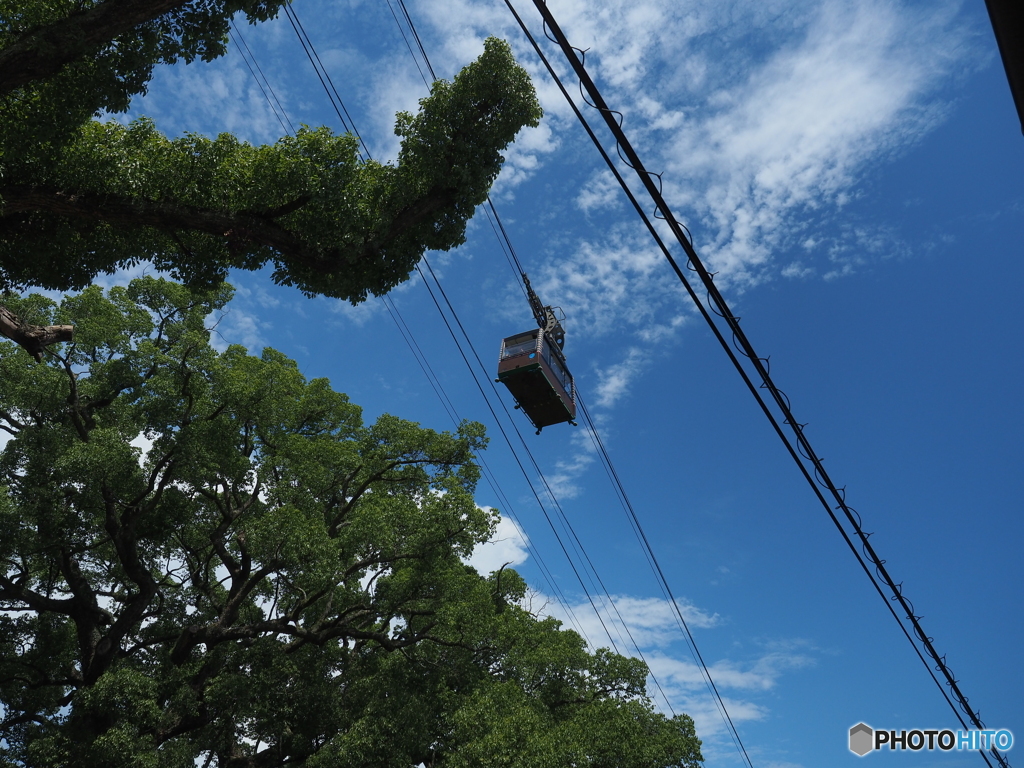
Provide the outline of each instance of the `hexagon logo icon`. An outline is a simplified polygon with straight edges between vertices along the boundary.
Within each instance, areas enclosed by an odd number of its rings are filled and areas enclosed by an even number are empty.
[[[873,729],[865,723],[861,722],[851,728],[849,732],[849,750],[859,756],[864,756],[873,749]]]

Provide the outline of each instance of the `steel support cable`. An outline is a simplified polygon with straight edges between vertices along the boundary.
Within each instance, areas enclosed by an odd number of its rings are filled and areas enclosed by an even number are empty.
[[[392,5],[391,0],[387,0],[388,7],[399,29],[401,35],[413,59],[415,65],[425,85],[429,91],[430,84],[419,65],[419,63],[402,25]]]
[[[898,602],[906,612],[916,634],[956,697],[960,707],[979,730],[985,727],[976,713],[970,709],[951,672],[921,627],[912,605],[902,594],[902,587],[894,582],[868,541],[869,534],[864,534],[859,516],[845,501],[845,492],[834,485],[803,433],[803,426],[793,418],[787,397],[772,382],[766,365],[767,359],[758,356],[713,282],[713,276],[705,268],[652,180],[653,174],[648,173],[612,114],[618,114],[608,107],[570,44],[541,0],[533,1],[556,37],[554,41],[559,45],[589,95],[615,137],[620,156],[634,169],[673,233],[686,253],[708,292],[712,309],[727,322],[741,354],[749,359],[762,380],[762,388],[768,390],[796,435],[800,452],[795,450],[720,333],[669,252],[663,247],[666,257],[722,344],[802,472],[910,642],[961,723],[967,726],[889,601]],[[879,577],[891,590],[893,597],[887,598],[818,487],[819,483],[829,491],[853,527],[867,556],[875,567]],[[1004,757],[993,746],[989,751],[1002,766],[1009,766]],[[799,458],[802,453],[813,466],[813,477]],[[529,32],[510,3],[505,1],[529,37]],[[535,48],[543,58],[542,53],[530,35]],[[557,79],[553,69],[548,65],[549,72]],[[601,145],[588,129],[596,145]],[[629,189],[616,173],[624,189]],[[561,88],[571,105],[572,100]],[[988,764],[987,756],[981,751],[982,756]],[[602,150],[611,168],[611,161]]]
[[[403,14],[416,42],[417,46],[431,76],[432,80],[437,80],[437,77],[433,69],[419,35],[408,11],[404,0],[397,0],[402,10]]]
[[[572,538],[576,543],[586,559],[587,562],[590,566],[590,570],[597,579],[609,603],[613,608],[621,626],[624,628],[634,648],[641,659],[646,665],[646,661],[628,626],[621,615],[611,596],[600,577],[600,576],[586,552],[586,551],[568,520],[565,514],[549,486],[544,475],[528,447],[519,430],[500,397],[497,394],[493,382],[491,382],[489,374],[479,357],[470,339],[457,315],[437,277],[430,266],[429,262],[424,257],[424,262],[433,277],[438,289],[445,301],[453,317],[457,323],[472,351],[485,376],[488,380],[495,394],[505,411],[507,417],[513,425],[525,450],[526,450],[535,469],[544,483],[550,497],[555,503],[562,522],[563,526],[567,526]],[[500,246],[508,259],[511,254],[510,266],[514,265],[514,269],[517,269],[521,280],[525,282],[525,273],[519,260],[514,247],[494,204],[488,195],[487,201],[490,211],[502,235],[498,239]],[[405,5],[404,0],[399,0],[403,11],[404,16],[415,39],[425,64],[432,77],[436,78],[435,74],[419,35]],[[674,717],[675,713],[670,700],[669,700],[656,676],[650,671],[650,676],[665,702],[668,709]],[[460,352],[463,356],[463,359],[466,360],[465,356],[462,351],[461,345],[452,333],[453,339]],[[564,545],[558,535],[557,530],[552,526],[553,531],[564,551]],[[431,296],[443,318],[445,317],[431,291]],[[408,45],[408,41],[399,23],[400,30],[405,39],[412,55],[411,46]],[[604,627],[604,623],[595,606],[595,612]],[[490,409],[490,405],[481,388],[481,392]],[[528,476],[526,478],[531,487],[531,491],[533,491],[533,486]],[[495,415],[496,422],[501,430],[501,424]],[[609,633],[609,639],[614,647],[614,643]],[[525,294],[525,289],[521,281],[520,285]],[[513,449],[513,454],[518,462],[518,458]],[[470,373],[473,375],[472,367],[470,365]],[[492,229],[494,229],[494,223],[491,222]],[[545,517],[548,517],[545,509]],[[392,8],[392,15],[395,15]],[[552,522],[548,519],[549,525]],[[649,672],[650,670],[649,665],[647,665]],[[448,330],[451,332],[450,325]],[[493,416],[494,411],[491,408]],[[570,565],[573,565],[570,559]],[[495,231],[496,236],[499,234]],[[508,438],[505,436],[507,443]],[[396,16],[396,24],[398,20]],[[502,429],[503,435],[505,431]],[[594,603],[591,601],[592,607]],[[447,326],[447,319],[445,321]],[[474,374],[474,381],[476,379]],[[488,218],[490,222],[490,216]],[[509,446],[511,450],[511,444]],[[586,592],[585,586],[584,591]]]
[[[643,660],[643,655],[634,639],[629,629],[618,610],[599,575],[590,558],[571,525],[568,521],[568,519],[557,500],[544,474],[541,470],[533,455],[518,429],[504,405],[503,401],[498,397],[499,401],[505,409],[506,415],[515,428],[517,433],[524,448],[527,452],[534,467],[541,479],[549,496],[554,502],[563,526],[567,531],[577,547],[577,558],[581,552],[583,557],[590,566],[590,571],[597,579],[603,592],[619,619],[620,625],[624,627],[634,647]],[[434,280],[452,315],[470,346],[476,359],[488,381],[490,381],[490,377],[480,358],[472,344],[472,341],[466,332],[458,316],[447,297],[442,286],[430,266],[429,262],[424,257],[424,261]],[[501,232],[502,237],[499,240],[499,245],[502,245],[502,238],[504,241],[503,250],[504,252],[507,245],[507,250],[519,271],[521,276],[526,277],[514,248],[497,211],[492,201],[488,196],[487,200],[490,210]],[[432,77],[436,80],[436,75],[431,64],[414,23],[403,0],[398,0],[402,9],[404,17],[415,40],[421,55],[426,66]],[[667,707],[672,711],[672,706],[656,677],[652,674],[651,676],[666,702]],[[598,610],[591,599],[592,608],[593,606],[599,619],[607,633],[607,627],[605,627],[604,622]],[[553,531],[564,551],[564,545],[558,535],[557,530],[552,526]],[[412,54],[411,46],[408,43],[408,39],[405,37],[404,30],[401,29],[401,24],[399,24],[400,30]],[[443,319],[444,314],[435,298],[434,300]],[[462,353],[461,345],[452,333],[453,338]],[[590,596],[581,580],[581,584],[590,601]],[[614,641],[608,632],[610,642],[615,646]],[[496,422],[501,429],[500,423],[495,415]],[[475,376],[470,365],[470,374]],[[570,562],[575,572],[575,567],[570,558]],[[492,390],[494,389],[492,381],[491,383]],[[529,476],[526,477],[529,484]],[[533,490],[532,482],[531,484],[531,490]],[[395,15],[392,8],[392,15]],[[487,406],[490,408],[489,401]],[[492,228],[495,226],[492,222]],[[619,652],[616,647],[616,652]],[[433,300],[433,293],[431,295]],[[497,395],[495,390],[495,397]],[[516,458],[518,463],[518,456]],[[545,516],[547,516],[546,509]],[[492,414],[494,413],[492,408]],[[551,522],[549,518],[549,524]],[[591,583],[593,587],[593,581]],[[449,330],[451,331],[450,325]],[[396,22],[398,21],[396,17]],[[389,1],[390,8],[390,0]]]
[[[511,441],[501,423],[483,388],[480,384],[465,353],[455,333],[421,270],[416,266],[424,283],[458,350],[490,412],[514,458],[545,518],[552,530],[571,568],[614,648],[615,643],[586,585],[556,528],[545,506],[532,482],[526,469],[515,450]],[[525,447],[525,442],[516,427],[516,431]],[[597,646],[588,640],[592,648]]]
[[[569,536],[570,544],[581,563],[589,566],[589,571],[584,566],[584,573],[586,573],[594,592],[602,592],[610,601],[610,596],[602,583],[590,558],[575,532],[538,462],[515,421],[500,397],[487,369],[484,365],[461,321],[428,261],[424,259],[425,264],[454,320],[467,344],[470,348],[482,374],[490,384],[492,391],[505,412],[506,417],[512,425],[529,460],[540,479],[550,501],[554,506],[557,513],[557,518],[562,525],[563,531]],[[603,626],[605,625],[596,606],[591,602]],[[619,651],[609,633],[609,639],[613,645],[614,651]],[[552,527],[554,533],[560,544],[562,543],[557,531]],[[586,594],[590,597],[585,584],[580,582]],[[453,333],[453,338],[459,346],[461,351],[461,344]],[[467,360],[471,375],[476,375]],[[439,311],[444,316],[440,306],[434,299]],[[594,582],[595,575],[601,588]]]
[[[429,383],[456,427],[461,423],[462,419],[430,364],[393,299],[389,302],[386,296],[380,298]],[[527,550],[538,562],[542,576],[550,588],[555,599],[563,606],[570,621],[585,638],[586,636],[572,609],[538,550],[530,542],[528,538],[521,537]],[[489,486],[512,520],[518,525],[518,518],[511,503],[498,482],[496,477],[480,453],[474,456],[480,464]]]
[[[485,214],[506,259],[516,276],[516,281],[525,298],[529,301],[529,295],[525,287],[523,280],[524,273],[502,223],[488,197],[489,208],[484,208]]]
[[[510,254],[503,241],[489,210],[485,207],[484,211],[492,230],[501,249],[506,258],[506,260],[516,275],[516,283],[520,288],[525,298],[529,301],[529,295],[522,281],[521,273],[517,271]]]
[[[535,470],[540,478],[550,498],[555,505],[560,519],[582,556],[615,614],[639,657],[647,667],[652,680],[663,698],[670,713],[674,716],[675,712],[671,702],[656,676],[652,671],[630,630],[609,592],[558,501],[545,476],[523,436],[496,389],[472,342],[444,290],[426,259],[423,260],[434,279],[438,289],[469,346],[484,375],[491,384],[492,389],[514,429]],[[533,486],[532,482],[515,452],[495,412],[478,381],[472,367],[450,325],[445,320],[452,337],[484,398],[515,458],[543,512],[546,519],[568,560],[589,601],[614,648],[614,643],[600,613],[589,594],[551,519]],[[431,290],[431,296],[443,318],[445,316]]]
[[[488,217],[492,215],[500,232],[500,236],[495,232],[506,258],[511,258],[520,276],[525,274],[514,248],[493,202],[488,194],[486,200],[489,211]],[[437,80],[436,75],[414,23],[403,0],[398,0],[408,27],[415,40],[422,59],[433,80]],[[396,14],[392,8],[392,14],[418,69],[419,64]],[[391,0],[388,0],[389,8]],[[491,223],[492,229],[495,223]]]
[[[627,515],[631,527],[654,574],[665,599],[674,603],[675,599],[662,570],[655,556],[649,541],[608,453],[600,434],[581,394],[577,392],[577,398],[590,439],[620,503]],[[689,632],[685,622],[680,623],[678,618],[674,617],[685,639],[689,642]]]
[[[600,612],[597,608],[592,596],[579,572],[562,539],[558,534],[553,522],[548,513],[527,473],[513,447],[498,417],[473,371],[472,367],[461,346],[455,333],[427,281],[425,276],[418,265],[417,270],[447,328],[461,355],[476,385],[490,410],[495,421],[526,480],[545,517],[566,557],[572,569],[595,613],[613,648],[618,652],[614,639],[608,629]],[[410,16],[402,0],[398,0],[400,1],[404,17],[416,41],[420,52],[426,66],[432,77],[436,79],[434,71]],[[460,329],[470,345],[474,355],[481,366],[480,359],[472,345],[472,342],[466,334],[461,322],[447,298],[425,256],[424,255],[423,260],[435,281],[439,290],[442,294],[450,310]],[[506,416],[513,425],[522,444],[526,450],[534,467],[540,475],[548,492],[551,499],[554,499],[557,507],[557,501],[551,491],[544,476],[517,427],[506,410]],[[415,62],[415,56],[397,17],[392,8],[392,14],[395,18],[403,37]],[[497,213],[492,204],[492,211],[497,219]],[[565,526],[565,516],[562,512],[561,519]],[[596,648],[596,646],[587,638],[587,643]],[[485,374],[490,382],[490,378],[485,369]],[[561,509],[559,505],[558,510],[561,514]],[[580,555],[577,551],[577,559]],[[390,0],[388,2],[390,8]],[[491,385],[493,390],[493,382]],[[504,403],[502,405],[504,409]]]
[[[462,421],[455,408],[418,344],[411,330],[392,299],[390,307],[386,297],[381,297],[384,305],[438,398],[456,427]],[[537,561],[543,578],[550,588],[554,597],[563,607],[569,620],[588,644],[592,644],[567,599],[561,590],[540,553],[529,541],[524,539],[527,550]],[[516,513],[493,473],[481,455],[475,455],[483,470],[486,479],[492,490],[509,512],[511,518],[518,523]],[[284,125],[286,120],[290,127],[292,122],[265,75],[267,87],[280,108],[284,119],[278,118],[287,134],[290,129]],[[263,88],[253,69],[246,60],[247,67],[259,86],[271,109],[277,114],[271,98]],[[261,76],[263,72],[255,56],[248,47],[241,35],[240,31],[235,30]],[[293,23],[293,27],[298,35],[301,25],[297,30]],[[328,90],[327,95],[330,100],[331,95]],[[289,132],[294,135],[294,128]]]
[[[358,140],[369,159],[370,155],[369,150],[358,131],[341,98],[302,24],[290,1],[284,4],[285,13],[321,83],[345,131],[353,134]]]
[[[575,550],[576,559],[580,561],[581,567],[585,563],[590,565],[590,572],[584,566],[583,570],[591,584],[591,588],[595,593],[599,591],[591,575],[594,571],[592,562],[580,543],[567,519],[542,470],[503,401],[499,397],[489,375],[449,300],[427,260],[423,259],[425,263],[454,319],[470,348],[491,388],[505,412],[506,417],[512,425],[535,471],[540,478],[550,501],[554,504],[559,521],[569,537],[570,547]],[[516,454],[516,460],[519,464],[528,483],[570,565],[608,638],[617,654],[618,648],[595,602],[593,597],[563,541],[529,477]],[[461,354],[482,395],[487,399],[474,371],[444,313],[432,290],[426,280],[426,276],[419,270],[433,300]],[[500,430],[505,433],[497,414],[487,400],[488,406]],[[607,597],[607,589],[603,592]],[[513,450],[510,442],[509,447]]]

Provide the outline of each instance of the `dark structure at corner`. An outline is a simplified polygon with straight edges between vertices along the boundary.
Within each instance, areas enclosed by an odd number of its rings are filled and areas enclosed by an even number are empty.
[[[986,4],[1018,114],[1021,123],[1022,133],[1024,133],[1024,2],[1020,0],[986,0]]]

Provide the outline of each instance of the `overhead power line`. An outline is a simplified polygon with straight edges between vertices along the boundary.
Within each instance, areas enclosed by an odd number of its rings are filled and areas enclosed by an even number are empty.
[[[370,152],[358,131],[341,98],[297,14],[291,3],[287,2],[284,6],[285,13],[320,81],[345,131],[351,133],[357,137],[367,158],[370,158]]]
[[[424,258],[424,263],[427,267],[436,286],[453,318],[474,355],[483,375],[487,379],[505,414],[517,434],[522,447],[543,485],[547,496],[554,505],[558,519],[569,538],[569,545],[567,546],[533,483],[512,442],[505,431],[501,421],[482,388],[481,393],[518,465],[574,573],[584,593],[613,648],[618,651],[617,646],[591,591],[587,586],[584,579],[584,574],[596,593],[602,596],[607,611],[609,605],[618,619],[618,625],[624,629],[632,646],[640,658],[645,661],[644,656],[588,554],[564,512],[544,474],[503,402],[497,394],[486,368],[483,364],[463,326],[429,263]],[[747,764],[751,764],[730,716],[693,639],[679,606],[666,582],[637,517],[630,504],[609,456],[606,451],[594,424],[587,411],[586,416],[591,437],[600,448],[603,454],[602,462],[614,483],[617,483],[617,493],[632,516],[632,522],[639,541],[644,545],[646,555],[661,583],[662,589],[673,608],[677,622],[692,653],[701,668],[706,681],[733,739]],[[313,45],[293,9],[286,8],[290,22],[306,53],[345,130],[355,131],[355,126],[343,102]],[[451,402],[422,352],[418,356],[416,351],[419,346],[393,301],[389,304],[384,300],[385,305],[406,342],[445,409],[455,421],[459,418]],[[501,246],[514,270],[518,272],[518,277],[523,278],[523,269],[506,230],[492,201],[488,199],[489,215],[494,217],[493,228]],[[586,634],[554,579],[550,578],[550,572],[544,564],[539,552],[531,550],[531,554],[535,557],[540,565],[542,574],[569,618],[586,639]],[[478,388],[481,386],[470,362],[463,351],[461,343],[447,319],[445,313],[421,271],[421,276],[433,300],[475,381]],[[402,16],[408,25],[424,63],[431,76],[435,78],[434,71],[403,0],[398,0],[402,11]],[[670,712],[675,714],[671,703],[656,676],[651,671],[651,678],[655,686],[661,694]],[[487,469],[485,475],[499,499],[505,497],[492,473]],[[403,30],[403,36],[415,60],[415,54]],[[401,30],[401,24],[392,7],[392,13]],[[575,558],[581,561],[582,570],[575,564]],[[369,152],[364,142],[363,146],[368,158]],[[253,56],[253,61],[258,69],[258,64]],[[588,644],[595,646],[588,638]],[[569,551],[575,551],[575,557]]]
[[[613,466],[610,457],[604,452],[604,462],[610,470],[609,477],[618,484],[617,494],[629,507],[629,511],[632,515],[631,522],[638,539],[642,546],[656,576],[660,580],[661,588],[666,597],[671,603],[677,622],[690,651],[702,672],[703,677],[714,700],[717,708],[725,723],[733,741],[745,762],[751,766],[750,759],[735,727],[724,701],[719,693],[708,668],[701,655],[677,602],[670,589],[640,524],[639,520],[633,512]],[[600,585],[600,590],[611,604],[623,627],[625,627],[634,648],[642,660],[646,661],[642,652],[634,640],[632,635],[594,566],[557,501],[555,499],[555,505],[560,519],[570,534],[570,539],[578,546],[578,551],[582,553],[594,576]],[[519,283],[525,294],[525,272],[519,260],[514,247],[491,199],[488,197],[487,201],[490,212],[497,225],[495,232],[503,251],[517,275]],[[472,340],[466,332],[443,290],[428,262],[424,259],[426,265],[434,278],[438,288],[444,298],[449,309],[459,326],[465,340],[472,350],[485,376],[493,389],[494,385],[489,376],[487,371],[472,345]],[[405,6],[404,0],[399,0],[403,11],[403,15],[417,44],[425,65],[433,78],[434,72],[414,24]],[[545,516],[573,569],[585,593],[593,605],[593,601],[588,592],[559,535],[538,496],[537,501],[541,506]],[[554,496],[543,473],[522,437],[517,425],[512,421],[513,426],[518,435],[524,449],[528,454],[550,497],[554,500]],[[662,694],[670,711],[674,712],[671,704],[652,671],[651,676],[656,686]],[[460,341],[455,336],[449,324],[449,331],[468,366],[468,360],[465,356]],[[597,433],[596,426],[590,418],[588,413],[588,426],[592,440]],[[596,606],[592,606],[607,634],[608,632],[600,613]],[[492,415],[494,415],[500,429],[505,432],[492,408]],[[506,416],[512,419],[499,396],[499,401],[506,412]],[[412,54],[412,49],[403,31],[403,36]],[[445,316],[438,303],[438,310]],[[496,224],[491,222],[492,230]],[[488,408],[492,407],[488,401]],[[470,365],[471,374],[474,374]],[[609,639],[614,643],[609,634]],[[515,461],[519,462],[518,456]]]
[[[946,661],[935,649],[932,638],[925,633],[912,604],[892,577],[868,540],[871,534],[864,532],[860,515],[846,503],[845,490],[834,484],[804,433],[804,426],[794,418],[788,398],[771,379],[767,358],[758,355],[713,281],[713,276],[701,262],[683,225],[676,220],[662,195],[660,175],[648,172],[622,129],[622,114],[608,107],[584,65],[584,52],[570,44],[543,0],[533,0],[543,19],[549,38],[557,44],[578,78],[585,101],[599,112],[615,138],[617,151],[625,163],[634,170],[655,204],[655,216],[664,220],[689,259],[686,267],[696,273],[706,291],[710,310],[724,320],[740,355],[748,359],[761,383],[783,416],[782,422],[794,431],[795,445],[789,438],[713,319],[649,220],[610,158],[569,95],[510,0],[504,0],[627,195],[651,232],[672,268],[698,308],[814,492],[933,679],[960,722],[967,729],[961,710],[978,730],[985,728],[977,712],[970,707]],[[954,704],[890,602],[896,602],[905,613],[912,630],[952,693]],[[863,558],[821,489],[831,497],[846,518],[861,546]],[[1004,756],[994,746],[988,751],[1002,767],[1010,766]],[[888,598],[878,581],[885,584],[891,594]],[[980,755],[991,765],[985,752]],[[874,575],[867,562],[874,566]]]
[[[593,563],[560,505],[544,474],[503,401],[498,395],[488,371],[476,351],[473,343],[428,261],[425,257],[423,261],[462,335],[461,339],[456,336],[453,329],[446,319],[444,311],[434,295],[420,269],[421,276],[459,351],[477,385],[501,432],[525,478],[568,561],[597,617],[614,648],[615,643],[576,566],[544,505],[535,489],[502,425],[502,423],[486,395],[477,375],[463,349],[462,340],[469,346],[484,378],[488,383],[511,424],[541,481],[544,486],[548,496],[553,502],[559,519],[570,538],[570,545],[585,562],[584,572],[592,575],[591,585],[595,578],[600,588],[596,590],[603,595],[626,632],[631,644],[640,658],[646,663],[644,656]],[[519,284],[525,295],[524,271],[511,241],[492,200],[488,196],[487,201],[489,211],[488,220],[493,216],[491,226],[506,257],[516,273]],[[436,78],[434,70],[410,15],[403,0],[398,0],[402,8],[403,16],[416,43],[425,66],[432,76]],[[656,676],[651,672],[651,678],[664,700],[670,712],[675,715],[673,707]],[[413,58],[417,58],[392,7],[392,13]],[[725,703],[719,702],[723,710]],[[695,646],[691,646],[691,651],[695,650]],[[592,424],[591,430],[596,429]],[[725,715],[728,721],[727,711]]]

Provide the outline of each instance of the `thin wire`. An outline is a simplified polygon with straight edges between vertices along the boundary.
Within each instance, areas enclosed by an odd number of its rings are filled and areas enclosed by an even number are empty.
[[[409,13],[406,7],[404,0],[398,0],[404,16],[415,39],[419,50],[427,67],[432,79],[436,81],[437,77],[427,55],[424,47]]]
[[[518,456],[515,452],[496,414],[478,381],[471,365],[465,355],[458,340],[441,307],[420,268],[416,266],[432,299],[447,327],[475,381],[488,406],[491,411],[496,423],[501,431],[507,442],[529,485],[534,495],[555,535],[558,542],[564,553],[586,596],[592,607],[614,650],[618,652],[615,641],[607,627],[601,614],[596,605],[592,596],[578,570],[564,543],[558,533],[548,513],[546,508],[543,504]],[[526,450],[531,462],[541,479],[550,499],[554,502],[561,524],[571,532],[570,544],[575,543],[574,548],[577,548],[577,557],[580,557],[581,551],[587,562],[591,564],[591,572],[595,573],[589,557],[586,553],[575,534],[554,494],[545,476],[540,468],[522,435],[514,421],[505,408],[507,416],[515,429],[517,434],[524,449]],[[490,378],[468,336],[458,316],[447,297],[431,266],[425,256],[422,261],[427,267],[448,307],[452,315],[469,344],[478,363],[484,371],[484,374],[490,383]],[[424,48],[420,37],[404,3],[404,0],[398,0],[402,9],[404,17],[416,42],[424,62],[432,78],[436,79],[435,73]],[[584,573],[587,573],[588,579],[591,579],[591,586],[594,586],[590,573],[584,569]],[[492,210],[497,220],[497,213],[492,204]],[[610,598],[607,594],[607,589],[603,591],[610,601]],[[503,402],[498,398],[503,408],[505,407]],[[492,391],[494,389],[493,382],[491,382]],[[500,218],[498,220],[499,226],[501,226]],[[513,258],[515,258],[514,250],[513,252]],[[404,31],[403,32],[403,38],[405,38]]]
[[[258,63],[253,55],[240,31],[234,25],[233,20],[228,31],[233,41],[237,37],[241,44],[239,51],[247,67],[285,133],[293,135],[295,132],[283,108]],[[257,75],[245,54],[241,52],[243,48],[247,52],[266,83],[266,89]],[[273,98],[267,93],[267,88],[269,88]],[[274,105],[275,100],[282,113]]]
[[[647,667],[651,678],[673,716],[675,712],[671,702],[649,664],[604,583],[557,499],[537,461],[496,389],[470,338],[428,261],[423,260],[434,280],[437,288],[485,377],[491,383],[491,387],[507,418],[512,425],[535,471],[540,478],[549,497],[556,508],[560,521],[569,534],[582,557],[600,586],[600,591],[611,606],[637,654]],[[476,375],[441,307],[424,277],[424,281],[454,341],[496,422],[537,500],[544,515],[602,626],[616,651],[615,644],[605,623],[550,517],[512,445],[494,410],[480,385]]]
[[[868,541],[870,534],[863,532],[859,516],[845,503],[845,493],[834,485],[803,433],[803,426],[793,418],[788,399],[774,384],[767,371],[767,359],[758,356],[739,325],[739,318],[732,314],[713,281],[713,277],[704,267],[697,256],[689,237],[683,235],[681,225],[677,222],[652,180],[653,175],[646,171],[621,128],[621,120],[614,119],[612,115],[622,116],[607,107],[573,48],[567,41],[542,0],[534,0],[546,24],[557,37],[557,42],[590,95],[594,106],[599,110],[616,139],[620,157],[625,150],[627,164],[635,170],[661,213],[689,258],[692,270],[699,274],[717,314],[724,319],[732,332],[739,351],[749,359],[785,417],[785,422],[794,430],[800,450],[799,454],[793,447],[736,358],[671,256],[664,247],[665,255],[727,352],[808,482],[851,549],[875,588],[885,600],[887,606],[940,690],[962,724],[966,725],[906,628],[890,604],[890,600],[899,603],[906,612],[916,635],[936,664],[936,671],[941,671],[963,710],[979,729],[984,727],[976,713],[970,709],[951,672],[932,644],[931,638],[924,633],[912,606],[902,593],[902,587],[894,582]],[[817,482],[826,488],[838,503],[837,510],[841,508],[855,531],[868,558],[893,594],[891,600],[887,598],[850,538],[818,488]],[[800,460],[801,453],[814,466],[813,477]],[[1009,765],[994,746],[990,751],[1001,765]],[[510,2],[505,1],[529,35]],[[979,752],[987,764],[991,765],[983,750]],[[613,165],[602,150],[610,167]],[[558,78],[548,65],[553,77]],[[628,189],[619,176],[624,189]]]
[[[594,576],[600,585],[601,589],[608,602],[612,607],[619,620],[620,624],[625,630],[635,650],[642,660],[647,664],[646,660],[643,654],[635,640],[628,626],[619,612],[618,608],[604,584],[586,551],[557,500],[545,477],[528,446],[522,436],[514,420],[512,420],[500,397],[498,399],[505,411],[506,415],[516,430],[517,434],[535,469],[541,478],[549,495],[555,503],[561,521],[564,527],[568,529],[575,544],[578,548],[577,553],[582,553]],[[525,281],[525,273],[516,253],[515,249],[493,202],[488,195],[487,201],[490,211],[502,235],[498,239],[499,243],[506,254],[506,258],[510,258],[510,264],[518,273],[520,287],[526,295],[525,287],[523,284]],[[467,333],[458,317],[436,275],[431,268],[428,260],[424,257],[424,262],[431,274],[445,302],[460,328],[476,359],[484,375],[490,383],[496,397],[497,392],[492,381],[491,381],[487,371],[475,350],[471,339]],[[416,41],[424,61],[432,76],[436,78],[435,74],[417,31],[405,5],[404,0],[399,0],[405,17],[411,31]],[[665,701],[667,707],[674,717],[675,713],[671,703],[654,673],[650,671],[650,666],[647,665],[651,678],[657,688]],[[558,534],[552,526],[552,528],[560,545],[564,547]],[[453,338],[462,353],[461,346],[453,333]],[[604,623],[599,612],[597,612],[603,627]],[[614,648],[614,642],[609,634],[609,639],[612,643]],[[471,375],[475,375],[470,366]],[[490,224],[494,229],[494,222]],[[441,311],[443,318],[445,314]],[[528,476],[526,481],[530,482]],[[427,281],[424,281],[425,286]],[[437,303],[435,298],[435,305]],[[449,325],[449,332],[451,330]],[[495,233],[497,237],[497,231]],[[438,308],[440,312],[439,304]],[[680,619],[682,618],[680,613]],[[585,586],[584,591],[586,592]]]
[[[356,136],[368,159],[372,159],[369,149],[356,127],[354,121],[351,117],[320,58],[291,3],[284,4],[285,13],[321,83],[345,131],[351,133]]]
[[[526,480],[534,497],[541,509],[586,597],[613,646],[614,641],[575,563],[562,539],[558,534],[554,522],[536,489],[530,480],[530,476],[515,450],[496,413],[479,382],[467,357],[453,329],[421,270],[417,266],[424,283],[460,353],[491,413],[494,420],[513,454],[515,460]],[[514,421],[512,421],[506,409],[506,414],[514,428],[535,469],[539,472],[539,468]],[[453,311],[453,316],[461,328],[461,323]],[[470,346],[479,363],[479,358],[474,348]],[[499,398],[499,402],[504,409],[504,404]]]
[[[501,487],[482,454],[476,453],[475,458],[480,465],[490,488],[498,498],[502,508],[515,523],[521,539],[527,551],[537,560],[543,578],[551,590],[552,594],[565,611],[572,625],[590,643],[583,628],[550,571],[541,554],[525,535],[521,534],[523,529],[511,503]],[[381,300],[432,388],[457,428],[463,421],[432,367],[428,358],[418,343],[413,332],[406,322],[393,298],[382,296]]]
[[[405,43],[408,49],[416,67],[424,84],[429,90],[430,85],[423,71],[420,67],[419,62],[407,37],[398,16],[395,11],[392,5],[391,0],[387,0],[388,6]]]

